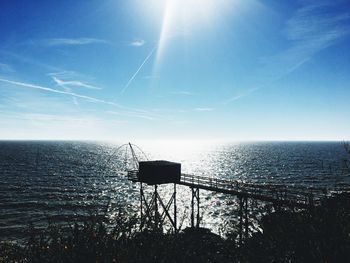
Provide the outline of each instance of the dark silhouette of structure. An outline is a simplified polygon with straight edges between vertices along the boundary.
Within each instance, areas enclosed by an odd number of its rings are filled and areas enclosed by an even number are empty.
[[[256,184],[240,182],[236,180],[227,180],[210,177],[192,175],[181,173],[181,164],[165,161],[147,161],[139,162],[133,149],[133,145],[129,143],[130,148],[136,165],[133,166],[138,169],[129,170],[127,174],[129,180],[140,185],[140,201],[141,229],[147,223],[156,228],[160,227],[167,218],[169,220],[175,232],[178,232],[177,217],[176,192],[176,186],[181,185],[190,187],[191,191],[191,227],[199,228],[200,224],[200,189],[231,195],[237,197],[239,201],[239,239],[241,244],[243,239],[249,236],[248,208],[249,200],[259,201],[271,203],[277,209],[284,207],[306,209],[311,209],[316,205],[320,204],[321,200],[327,196],[328,192],[324,189],[308,187],[288,187],[284,185],[274,184]],[[170,198],[166,203],[161,197],[158,191],[158,187],[163,184],[174,184],[173,192]],[[144,192],[145,184],[155,187],[150,200],[147,200]]]

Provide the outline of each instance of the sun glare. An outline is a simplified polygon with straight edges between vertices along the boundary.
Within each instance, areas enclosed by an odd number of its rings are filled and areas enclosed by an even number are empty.
[[[202,28],[213,22],[223,9],[223,4],[229,1],[205,0],[167,0],[164,9],[162,25],[161,31],[159,39],[156,60],[156,66],[160,63],[161,58],[164,51],[164,47],[167,40],[177,35],[181,35],[185,36],[192,33],[192,31]]]

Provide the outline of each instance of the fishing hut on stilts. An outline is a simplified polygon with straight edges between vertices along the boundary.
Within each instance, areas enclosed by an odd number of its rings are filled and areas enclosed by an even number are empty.
[[[247,183],[236,180],[226,180],[213,177],[200,176],[182,173],[180,163],[161,160],[147,161],[139,161],[133,148],[138,146],[128,143],[134,163],[134,168],[127,171],[127,177],[130,181],[139,185],[140,197],[140,206],[141,228],[145,227],[148,224],[155,228],[161,228],[166,219],[169,221],[175,233],[179,231],[177,217],[177,185],[188,186],[191,190],[191,208],[190,210],[191,228],[200,228],[200,190],[203,190],[235,196],[238,200],[239,211],[238,212],[238,233],[239,243],[242,244],[243,240],[249,237],[249,217],[250,209],[259,201],[271,204],[277,210],[284,207],[304,209],[309,209],[320,203],[323,198],[327,196],[325,189],[306,187],[289,187],[284,185],[274,184],[259,184]],[[159,193],[159,187],[165,184],[173,184],[173,190],[169,200],[165,200]],[[145,191],[145,187],[153,187],[153,192],[150,198],[146,198]]]

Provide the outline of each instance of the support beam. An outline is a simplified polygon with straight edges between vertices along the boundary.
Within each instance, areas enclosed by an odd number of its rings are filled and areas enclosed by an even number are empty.
[[[173,194],[174,202],[174,228],[176,234],[178,230],[177,227],[177,211],[176,196],[176,185],[174,182],[174,190]]]
[[[194,197],[193,188],[191,188],[192,197],[191,200],[191,228],[194,228]]]
[[[154,197],[155,195],[154,204],[154,221],[156,229],[158,229],[159,225],[159,220],[158,203],[158,198],[157,185],[155,185],[154,188]]]
[[[248,213],[248,200],[246,196],[244,199],[245,207],[244,211],[245,225],[245,239],[248,239],[249,235],[249,228]]]
[[[199,188],[195,188],[191,187],[192,198],[191,201],[191,226],[193,229],[196,225],[197,228],[199,228],[200,222],[200,201],[199,192]],[[196,210],[195,208],[195,201],[197,205]],[[196,217],[196,222],[195,224],[195,219]],[[196,216],[195,217],[195,212],[196,212]]]
[[[140,182],[140,214],[141,220],[140,229],[142,230],[145,225],[155,229],[161,229],[163,226],[166,219],[168,220],[176,233],[178,231],[177,226],[176,188],[176,184],[174,184],[174,192],[166,204],[159,194],[158,189],[158,185],[154,185],[153,194],[148,202],[146,196],[144,189],[144,185]],[[174,206],[172,215],[172,211],[171,206]]]
[[[140,221],[141,219],[140,223],[141,221],[140,226],[140,230],[142,230],[143,224],[142,226],[143,218],[143,195],[144,197],[143,190],[143,185],[141,181],[140,186]]]
[[[155,197],[154,193],[152,194],[150,202],[148,203],[145,196],[144,192],[142,190],[142,194],[141,198],[143,203],[145,214],[142,215],[142,220],[140,226],[141,230],[146,223],[150,226],[153,227],[154,227],[154,219],[152,211],[154,206]]]
[[[243,243],[243,238],[247,239],[249,236],[249,221],[248,214],[249,216],[248,207],[248,199],[249,198],[240,196],[239,199],[239,241],[240,247]]]
[[[239,200],[239,242],[240,246],[242,245],[243,241],[243,234],[242,236],[243,232],[243,199],[240,195]]]
[[[173,227],[175,228],[175,224],[174,221],[171,216],[169,212],[169,209],[174,197],[173,194],[167,205],[165,206],[162,200],[159,196],[158,194],[158,198],[159,202],[161,205],[163,209],[163,212],[161,218],[160,224],[162,224],[164,220],[166,217],[167,215],[167,217],[170,221]]]
[[[200,207],[200,200],[199,193],[199,189],[198,187],[196,192],[197,194],[196,198],[197,200],[197,222],[196,227],[199,228],[200,220],[200,213],[199,215]]]
[[[165,202],[160,196],[158,192],[158,185],[154,185],[154,189],[150,202],[147,201],[144,186],[141,181],[138,181],[137,171],[128,171],[128,179],[133,182],[140,182],[140,211],[141,221],[140,228],[144,227],[146,222],[150,228],[159,228],[163,226],[165,220],[169,221],[176,232],[178,231],[176,194],[176,184],[190,187],[191,191],[191,228],[199,228],[201,219],[200,216],[200,202],[199,189],[232,195],[237,197],[239,202],[238,220],[239,236],[239,243],[242,244],[245,238],[249,237],[249,210],[248,206],[250,201],[251,205],[255,207],[254,202],[260,201],[270,203],[276,212],[285,207],[294,208],[305,208],[312,209],[319,201],[321,195],[326,196],[326,192],[318,190],[307,191],[302,189],[291,189],[284,187],[272,187],[242,183],[235,181],[218,179],[214,179],[210,177],[198,176],[182,174],[180,180],[174,183],[173,193],[169,201]]]

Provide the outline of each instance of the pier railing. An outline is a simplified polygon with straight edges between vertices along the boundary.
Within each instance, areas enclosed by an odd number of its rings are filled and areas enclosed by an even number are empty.
[[[281,205],[295,207],[301,207],[301,208],[319,204],[321,200],[329,194],[326,188],[320,188],[297,186],[290,186],[279,184],[258,184],[242,182],[237,180],[233,180],[221,179],[213,177],[192,175],[190,174],[181,174],[180,180],[177,184],[188,186],[194,188],[202,189],[220,193],[228,194],[236,196],[240,198],[249,198],[273,203],[277,205]],[[138,182],[138,170],[133,170],[127,172],[128,179],[134,182]]]
[[[265,201],[272,202],[276,204],[298,207],[304,207],[317,204],[323,198],[327,196],[327,189],[318,188],[289,186],[277,184],[257,184],[241,182],[236,180],[228,180],[211,177],[191,175],[189,174],[182,174],[179,184],[202,189],[233,195],[240,197],[245,197]]]

